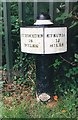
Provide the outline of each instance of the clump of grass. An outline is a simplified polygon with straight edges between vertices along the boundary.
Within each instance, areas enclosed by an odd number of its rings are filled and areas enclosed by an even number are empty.
[[[57,101],[56,100],[57,104],[55,107],[51,108],[52,107],[47,107],[47,105],[42,103],[37,103],[35,99],[34,99],[30,101],[23,100],[19,105],[10,106],[5,104],[2,109],[3,111],[3,118],[76,118],[76,106],[77,100],[75,96],[76,95],[70,94],[64,98],[60,99],[60,97]]]
[[[29,118],[30,117],[28,111],[29,111],[29,107],[28,106],[25,102],[26,101],[23,102],[22,100],[21,104],[16,106],[17,105],[14,106],[4,105],[2,109],[2,111],[3,115],[2,113],[3,118]]]

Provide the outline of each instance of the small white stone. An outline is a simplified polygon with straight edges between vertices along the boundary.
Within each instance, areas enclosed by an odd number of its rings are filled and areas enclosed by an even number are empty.
[[[44,93],[43,93],[39,95],[39,99],[44,102],[48,101],[50,98],[50,96],[48,94]]]

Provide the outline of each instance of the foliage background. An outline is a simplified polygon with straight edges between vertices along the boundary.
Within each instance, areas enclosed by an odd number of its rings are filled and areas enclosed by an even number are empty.
[[[78,90],[77,86],[78,82],[78,7],[77,3],[72,3],[73,5],[72,10],[68,13],[63,12],[65,11],[64,3],[61,4],[61,8],[60,5],[57,8],[57,13],[55,18],[54,19],[54,23],[59,25],[64,24],[68,27],[68,52],[67,52],[63,54],[58,54],[57,57],[51,67],[54,68],[54,79],[53,77],[54,86],[55,92],[54,90],[54,95],[63,96],[68,102],[68,104],[66,102],[67,107],[71,112],[72,107],[72,103],[77,102],[74,100],[72,100],[68,101],[68,100],[67,95],[70,94],[69,96],[74,95],[75,99],[76,98],[78,97],[77,94]],[[13,49],[12,51],[13,53],[13,70],[12,68],[13,74],[13,82],[17,84],[22,84],[22,83],[31,87],[33,94],[35,90],[36,72],[35,55],[32,55],[24,53],[21,54],[20,45],[20,37],[19,32],[21,21],[19,20],[18,11],[18,3],[11,2],[11,9],[10,7],[11,15],[11,37]],[[34,21],[33,12],[34,8],[33,7],[33,3],[25,3],[26,7],[25,12],[25,21],[23,21],[23,25],[33,25]],[[6,65],[5,48],[4,28],[4,22],[2,22],[2,26],[3,26],[1,34],[2,34],[2,56],[3,60],[2,61],[2,65],[1,69],[7,71]],[[48,4],[46,4],[46,7],[41,4],[40,9],[40,10],[42,9],[42,12],[47,12],[47,14],[49,10],[48,8]],[[3,5],[1,8],[2,14],[3,12]],[[3,21],[3,15],[1,19]],[[43,9],[41,8],[43,7]],[[70,101],[72,101],[71,103]],[[70,103],[69,105],[69,101]],[[33,112],[32,114],[34,114]],[[7,83],[7,80],[6,81]],[[41,112],[40,113],[41,115]]]
[[[77,63],[78,59],[78,45],[77,47],[78,41],[78,34],[77,36],[78,30],[78,5],[75,3],[73,3],[73,7],[70,13],[65,13],[64,10],[65,10],[64,3],[59,3],[61,4],[61,8],[60,5],[57,8],[59,12],[58,11],[54,20],[54,23],[57,24],[65,24],[68,28],[68,52],[63,54],[58,54],[54,64],[51,66],[54,67],[54,72],[55,76],[58,75],[56,76],[58,77],[54,77],[55,86],[57,87],[56,90],[59,94],[59,89],[62,93],[63,91],[62,89],[66,88],[65,89],[65,90],[74,89],[74,90],[76,89],[76,85],[78,72],[78,66],[77,68],[78,62]],[[33,81],[33,78],[34,74],[32,74],[34,72],[35,74],[35,69],[34,71],[32,66],[31,68],[32,65],[35,66],[35,55],[25,54],[27,53],[22,53],[22,60],[21,58],[20,41],[20,37],[19,33],[20,25],[21,24],[19,20],[18,11],[18,3],[12,3],[11,1],[11,9],[10,7],[11,15],[11,32],[12,38],[11,36],[13,48],[13,54],[14,68],[13,66],[14,71],[20,71],[20,72],[22,71],[22,74],[18,78],[18,74],[13,76],[15,80],[19,82],[20,81],[27,81],[28,71],[29,70],[31,70],[31,73],[32,75],[31,77]],[[34,21],[33,8],[33,3],[25,3],[26,7],[25,12],[25,17],[24,15],[25,21],[23,21],[24,25],[33,25]],[[4,68],[6,66],[5,51],[4,33],[4,23],[3,26],[3,33],[2,31],[3,39],[3,50],[2,54],[3,60],[3,64]],[[46,7],[44,7],[42,5],[45,3],[41,3],[41,6],[39,4],[40,11],[42,7],[42,12],[48,12],[48,6],[45,2]],[[22,70],[22,69],[20,68],[23,68],[23,71]],[[68,84],[65,84],[66,83]]]

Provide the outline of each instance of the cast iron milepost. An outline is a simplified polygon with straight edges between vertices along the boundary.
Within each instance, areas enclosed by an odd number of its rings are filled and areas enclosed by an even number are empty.
[[[54,92],[53,77],[54,79],[53,72],[53,68],[51,67],[53,62],[54,62],[55,56],[57,57],[57,54],[55,53],[62,53],[67,51],[67,27],[59,26],[53,26],[55,25],[51,22],[50,17],[49,15],[43,13],[38,16],[36,21],[33,26],[22,27],[20,28],[21,46],[21,51],[27,53],[36,54],[36,93],[38,99],[40,102],[40,100],[44,102],[48,101],[50,99]]]

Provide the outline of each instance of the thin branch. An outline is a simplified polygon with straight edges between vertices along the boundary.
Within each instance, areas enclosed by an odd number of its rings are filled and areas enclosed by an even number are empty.
[[[61,59],[66,62],[72,65],[72,66],[76,66],[77,65],[73,62],[71,62],[67,60],[60,55]]]

